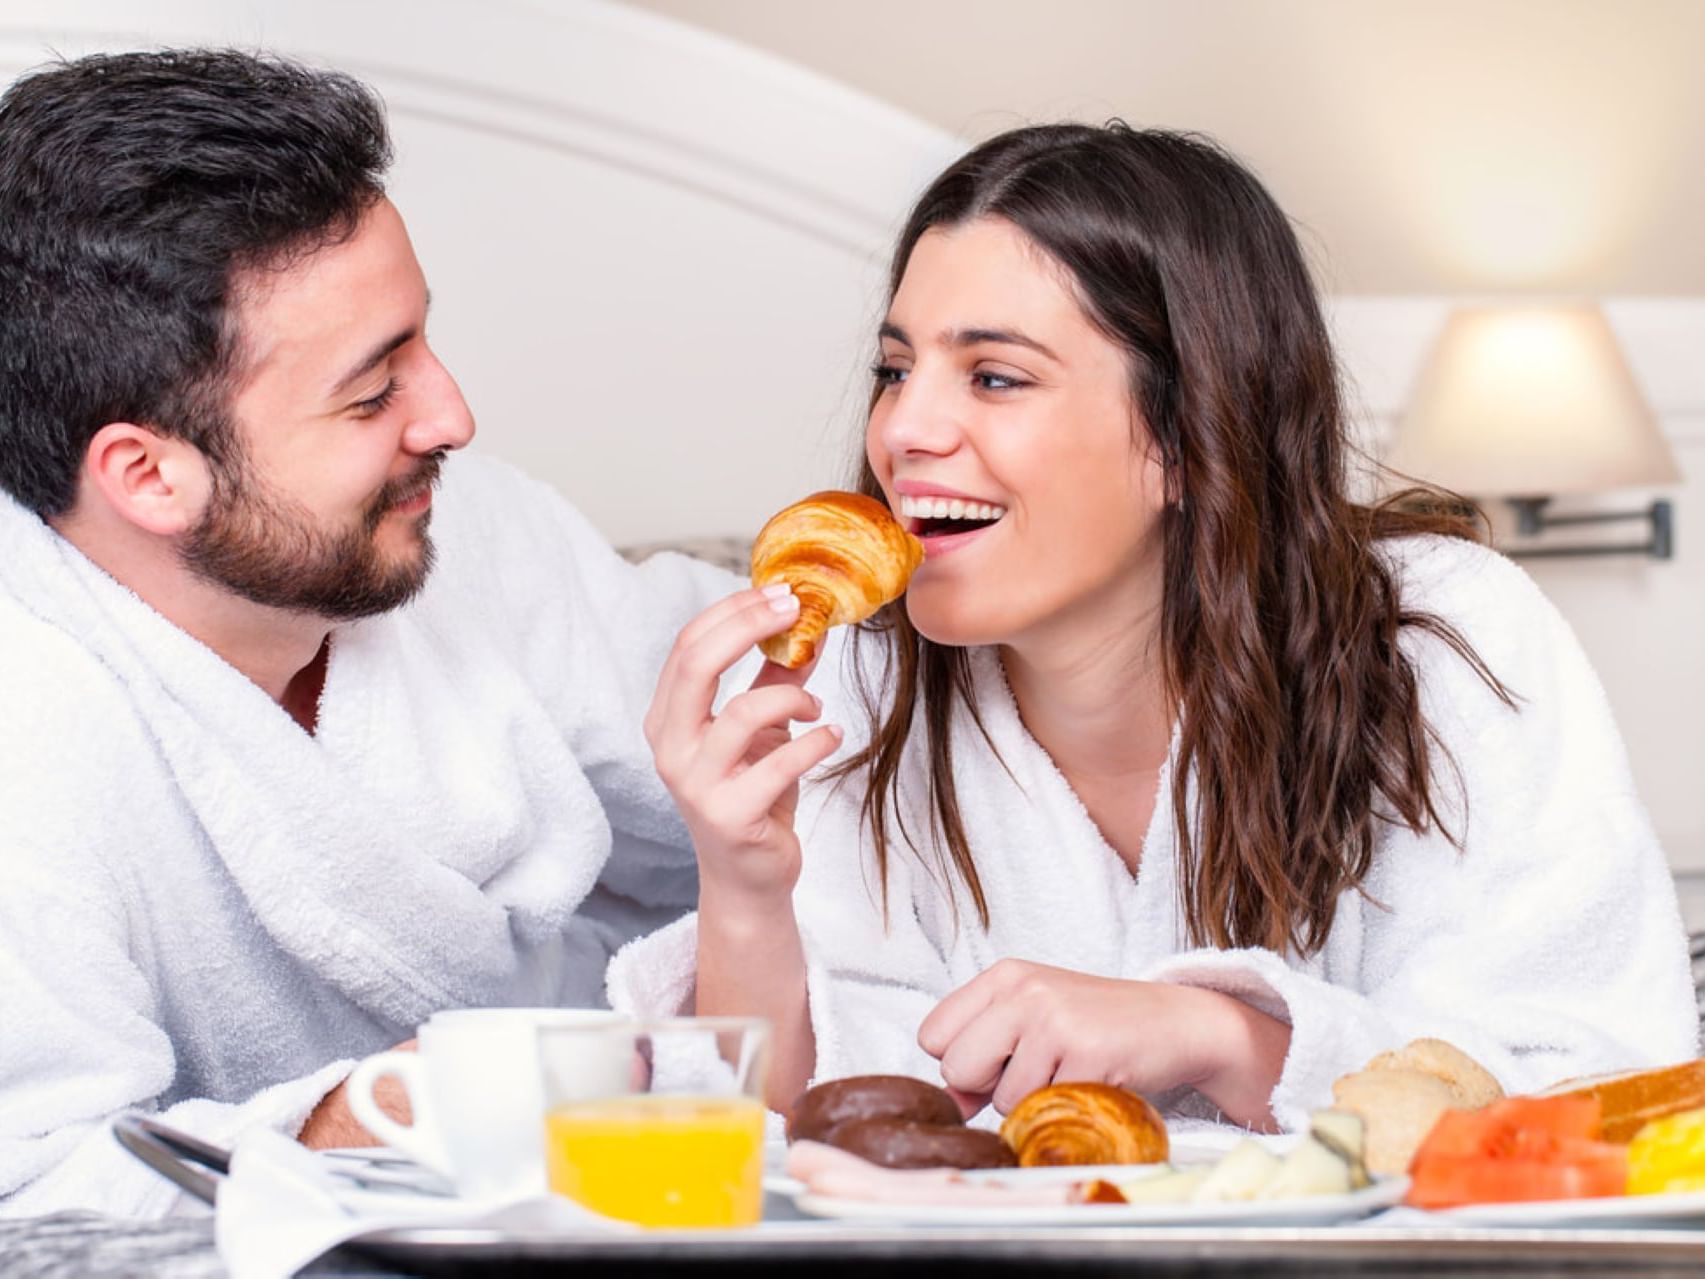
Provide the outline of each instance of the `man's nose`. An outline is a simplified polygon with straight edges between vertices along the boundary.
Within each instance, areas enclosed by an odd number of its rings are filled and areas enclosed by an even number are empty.
[[[443,364],[433,356],[428,370],[423,371],[425,382],[417,401],[417,412],[405,431],[404,444],[409,452],[423,455],[434,451],[459,449],[469,443],[476,431],[474,418],[454,378]]]

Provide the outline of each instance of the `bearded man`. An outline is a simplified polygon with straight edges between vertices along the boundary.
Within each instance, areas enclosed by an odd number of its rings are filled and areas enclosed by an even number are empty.
[[[137,1216],[166,1209],[173,1189],[122,1151],[107,1129],[115,1112],[140,1108],[219,1143],[262,1124],[324,1146],[362,1141],[338,1088],[355,1059],[406,1039],[432,1011],[458,1006],[596,1004],[609,952],[690,906],[696,886],[688,840],[655,774],[638,726],[663,658],[682,624],[735,580],[676,556],[629,567],[553,492],[491,461],[452,456],[475,432],[468,406],[427,339],[428,290],[401,218],[382,189],[390,149],[381,105],[364,85],[282,61],[221,52],[181,51],[91,57],[26,76],[0,98],[0,1003],[0,1213],[27,1215],[75,1205]]]

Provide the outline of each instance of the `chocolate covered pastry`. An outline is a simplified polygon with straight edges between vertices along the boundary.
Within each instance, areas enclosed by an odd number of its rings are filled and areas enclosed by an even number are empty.
[[[806,1091],[792,1109],[787,1122],[788,1140],[830,1141],[830,1132],[839,1125],[861,1120],[880,1118],[906,1120],[935,1125],[964,1126],[960,1108],[944,1090],[912,1077],[888,1075],[853,1076],[820,1084]]]
[[[852,1077],[820,1084],[808,1090],[793,1107],[787,1122],[788,1139],[824,1142],[889,1168],[950,1168],[965,1169],[1015,1166],[1017,1157],[996,1133],[966,1127],[958,1105],[942,1088],[905,1076],[878,1075]]]
[[[926,1168],[980,1169],[1017,1166],[1018,1160],[1011,1148],[994,1132],[958,1124],[940,1124],[890,1118],[868,1118],[844,1123],[835,1128],[829,1143],[884,1167],[905,1169]]]

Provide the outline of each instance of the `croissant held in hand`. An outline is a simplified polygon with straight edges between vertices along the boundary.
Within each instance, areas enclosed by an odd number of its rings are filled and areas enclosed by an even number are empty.
[[[922,542],[907,532],[880,501],[850,492],[824,491],[789,506],[771,518],[757,536],[752,551],[751,578],[755,587],[787,582],[800,602],[799,618],[788,630],[761,642],[760,649],[768,659],[793,670],[811,661],[829,627],[863,620],[900,595],[925,556]]]
[[[1076,1082],[1051,1085],[1028,1094],[1007,1116],[1000,1129],[1001,1136],[1016,1152],[1021,1166],[1155,1163],[1167,1160],[1170,1148],[1164,1121],[1154,1107],[1142,1097],[1121,1088],[1099,1083]]]

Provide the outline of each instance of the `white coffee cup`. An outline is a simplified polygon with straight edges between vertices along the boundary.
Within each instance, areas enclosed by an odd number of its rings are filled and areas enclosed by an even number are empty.
[[[514,1197],[545,1194],[544,1111],[537,1038],[541,1026],[608,1026],[619,1032],[628,1020],[605,1009],[455,1009],[434,1014],[418,1031],[418,1051],[389,1051],[367,1058],[350,1075],[347,1086],[349,1106],[356,1119],[385,1144],[449,1178],[463,1198]],[[623,1085],[631,1073],[631,1035],[584,1036],[585,1060],[574,1064],[583,1073],[588,1097]],[[381,1110],[373,1096],[374,1083],[387,1076],[396,1078],[407,1094],[413,1114],[412,1125],[402,1125]]]

